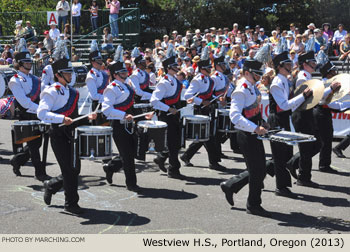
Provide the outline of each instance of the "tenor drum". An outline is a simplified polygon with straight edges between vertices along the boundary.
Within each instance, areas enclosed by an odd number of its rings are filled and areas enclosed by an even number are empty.
[[[235,131],[234,126],[231,121],[229,115],[229,110],[227,109],[216,109],[216,110],[215,114],[217,119],[216,124],[217,129],[219,132],[230,133],[234,133]]]
[[[140,121],[137,123],[137,127],[139,134],[146,134],[149,141],[153,140],[155,145],[155,149],[158,153],[167,149],[167,142],[166,138],[167,130],[167,123],[161,121],[157,121],[143,120],[145,121]]]
[[[152,105],[149,103],[141,103],[137,104],[134,104],[133,106],[135,111],[135,115],[137,115],[147,113],[152,111]]]
[[[210,120],[209,116],[197,115],[187,115],[183,117],[183,124],[184,128],[183,135],[184,133],[184,138],[189,141],[200,142],[204,142],[209,140],[210,132]]]
[[[22,143],[31,141],[37,138],[39,138],[42,133],[40,129],[40,121],[38,120],[33,120],[31,121],[19,121],[15,122],[12,126],[12,128],[14,132],[14,140],[16,144],[22,144]]]
[[[113,131],[112,127],[102,126],[81,126],[76,128],[75,132],[75,136],[78,140],[79,144],[79,155],[80,159],[99,160],[112,159],[112,135]]]

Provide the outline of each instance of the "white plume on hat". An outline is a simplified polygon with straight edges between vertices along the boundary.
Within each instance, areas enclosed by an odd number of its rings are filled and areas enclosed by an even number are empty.
[[[68,51],[66,47],[65,41],[60,39],[58,39],[55,45],[54,51],[52,55],[52,57],[54,60],[55,61],[62,59],[66,57],[68,60]]]
[[[176,56],[176,51],[175,53],[174,45],[170,43],[169,43],[166,54],[166,58],[169,58],[173,56]]]
[[[16,26],[21,25],[22,25],[23,20],[22,22],[22,20],[19,20],[15,22],[15,24]]]
[[[326,64],[329,60],[328,56],[327,56],[323,50],[320,50],[317,55],[316,58],[317,65],[322,66]]]
[[[281,37],[276,47],[275,53],[276,55],[280,54],[285,51],[289,51],[288,48],[287,41],[285,37]]]
[[[138,48],[136,47],[132,50],[131,55],[131,57],[136,58],[141,55],[141,54]]]
[[[124,62],[123,57],[123,47],[120,45],[119,45],[116,50],[114,56],[114,61],[116,62],[120,61],[118,62]]]
[[[201,54],[201,60],[208,60],[209,58],[209,47],[211,50],[211,47],[210,46],[206,46],[206,48],[205,46]]]
[[[92,40],[90,47],[90,53],[97,51],[99,51],[97,41],[96,40]]]
[[[315,38],[313,37],[311,38],[307,41],[307,42],[305,46],[305,52],[314,51],[315,42]]]
[[[21,38],[19,41],[17,49],[18,52],[28,52],[26,41],[24,38]]]
[[[265,44],[265,45],[260,48],[257,52],[254,57],[254,59],[264,64],[270,62],[272,60],[271,55],[271,45],[268,43]]]

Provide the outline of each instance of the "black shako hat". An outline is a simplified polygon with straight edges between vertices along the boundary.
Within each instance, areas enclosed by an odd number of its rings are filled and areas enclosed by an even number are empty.
[[[338,68],[330,61],[327,62],[327,63],[320,68],[320,72],[322,75],[322,77],[326,77],[328,73],[332,71],[332,70],[336,70]]]
[[[283,63],[292,63],[292,62],[288,56],[288,52],[286,51],[283,52],[275,56],[273,60],[274,67],[276,68]]]
[[[314,51],[309,51],[309,52],[301,54],[298,58],[298,62],[300,66],[301,65],[304,63],[312,61],[316,62],[315,55]]]
[[[98,51],[93,51],[95,52],[91,52],[89,55],[89,60],[92,61],[98,60],[102,60],[102,56],[100,52]]]
[[[262,63],[256,60],[245,60],[243,67],[243,70],[245,70],[256,74],[261,76],[263,75],[263,71],[261,70],[262,64]]]
[[[170,57],[166,59],[162,62],[163,68],[166,69],[173,66],[178,66],[178,63],[176,62],[176,58],[177,57],[174,56]]]
[[[64,58],[58,60],[53,63],[52,62],[52,66],[53,72],[54,74],[64,72],[72,73],[73,71],[72,65],[70,61],[68,59]]]
[[[16,63],[17,61],[19,64],[20,60],[22,62],[28,63],[32,63],[32,60],[29,52],[18,52],[15,56]]]
[[[122,72],[126,72],[128,71],[125,67],[124,63],[119,61],[117,62],[112,62],[109,66],[109,70],[111,74],[114,74]]]

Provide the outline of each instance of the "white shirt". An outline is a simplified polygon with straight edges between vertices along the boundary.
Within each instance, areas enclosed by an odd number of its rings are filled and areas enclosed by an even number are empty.
[[[277,104],[282,110],[286,111],[290,110],[295,111],[305,100],[305,99],[302,93],[295,97],[289,100],[290,91],[289,82],[287,78],[281,74],[278,74],[273,80],[271,85],[270,88],[270,92]]]
[[[43,70],[41,78],[42,84],[41,88],[42,88],[43,91],[47,86],[49,86],[54,83],[54,76],[52,68],[53,67],[49,64],[50,65],[45,66]]]
[[[96,69],[97,68],[92,68],[88,73],[86,79],[86,84],[88,88],[89,92],[90,95],[92,99],[101,103],[103,102],[103,94],[98,93],[97,89],[103,84],[103,76],[101,71]],[[90,72],[93,71],[93,73]]]
[[[33,86],[31,77],[20,71],[18,71],[18,77],[13,76],[10,80],[8,84],[9,87],[16,99],[23,108],[28,109],[25,111],[32,114],[36,114],[38,106],[39,105],[35,103],[27,96],[31,91]]]
[[[306,81],[311,79],[312,77],[312,75],[308,72],[304,70],[302,70],[298,73],[296,82],[295,87],[296,88]]]
[[[150,99],[152,94],[148,92],[143,91],[140,87],[140,83],[143,83],[146,77],[146,72],[138,68],[137,69],[133,71],[133,73],[129,78],[129,82],[135,91],[137,95],[141,97],[141,100],[148,100]]]
[[[108,85],[103,94],[104,98],[102,104],[102,111],[109,121],[110,120],[120,120],[124,119],[126,113],[124,111],[120,110],[114,108],[114,105],[119,104],[123,102],[128,98],[130,94],[129,90],[126,85],[128,85],[120,82],[121,81],[114,80],[113,82]],[[117,83],[114,87],[113,83]]]
[[[342,30],[342,32],[339,32],[339,30],[336,30],[333,37],[332,41],[334,42],[338,42],[342,40],[343,40],[347,33],[347,31],[346,30]]]
[[[197,95],[199,93],[203,93],[208,90],[210,84],[209,79],[210,78],[200,73],[194,77],[190,83],[190,84],[184,95],[185,100],[190,99],[190,98],[194,97],[194,103],[194,104],[199,105],[202,103],[202,99],[196,96],[196,97],[193,96]]]
[[[224,89],[226,86],[226,79],[223,73],[219,72],[220,71],[215,71],[213,75],[211,75],[211,77],[214,82],[214,90],[217,91]]]
[[[170,97],[174,95],[177,89],[177,81],[174,77],[167,73],[167,77],[163,77],[157,85],[156,88],[152,94],[150,101],[150,102],[154,108],[155,109],[163,111],[168,111],[170,107],[166,104],[160,101],[164,98]]]
[[[72,6],[72,16],[77,17],[81,15],[81,7],[82,7],[81,3],[78,2],[77,4],[73,3]]]
[[[242,113],[243,109],[255,103],[257,99],[257,95],[256,90],[254,85],[244,78],[242,78],[233,92],[231,96],[230,117],[231,121],[235,126],[235,128],[243,131],[252,132],[256,129],[257,125],[248,119],[243,116]],[[243,84],[248,85],[246,89]]]
[[[39,106],[37,111],[37,115],[39,119],[46,123],[51,123],[58,124],[63,122],[65,116],[64,115],[51,112],[51,111],[55,111],[63,107],[68,103],[69,96],[69,88],[58,82],[55,82],[54,84],[44,89],[40,95],[40,99]]]
[[[350,106],[350,101],[341,102],[339,101],[335,101],[326,105],[329,107],[329,108],[338,110],[343,111],[349,108]],[[327,97],[328,97],[331,92],[332,91],[330,87],[326,87],[328,88],[325,88],[324,94],[320,102],[319,103],[320,105],[324,105],[326,102]],[[324,78],[323,81],[326,82],[327,80],[327,78]]]
[[[60,35],[60,33],[59,29],[55,28],[56,29],[50,29],[49,32],[49,36],[50,36],[52,40],[56,42]]]
[[[67,16],[69,11],[70,11],[70,7],[68,2],[66,1],[62,2],[61,0],[57,3],[56,8],[58,16],[64,17],[62,16]],[[61,8],[64,10],[59,10]]]

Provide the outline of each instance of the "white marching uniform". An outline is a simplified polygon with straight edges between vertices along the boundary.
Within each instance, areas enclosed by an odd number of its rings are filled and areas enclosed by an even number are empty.
[[[145,82],[146,76],[149,74],[145,71],[138,68],[134,70],[131,76],[129,76],[129,82],[135,91],[137,96],[141,96],[141,100],[148,100],[150,99],[152,94],[141,89],[140,84]]]

